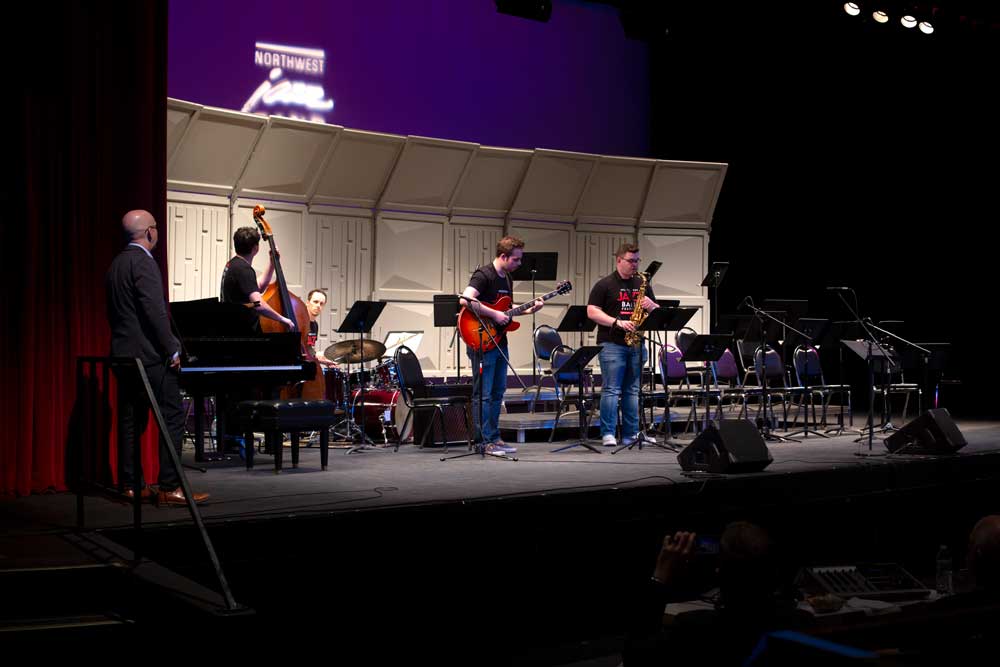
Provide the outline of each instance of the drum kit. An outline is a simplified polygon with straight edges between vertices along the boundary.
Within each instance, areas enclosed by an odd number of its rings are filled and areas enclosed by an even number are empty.
[[[405,432],[401,431],[409,411],[405,401],[401,399],[401,390],[396,363],[393,359],[382,358],[386,351],[384,343],[369,339],[342,340],[329,346],[323,351],[326,358],[337,363],[349,365],[347,371],[330,367],[324,369],[327,399],[334,403],[336,409],[345,410],[346,418],[333,427],[334,436],[353,442],[355,434],[362,435],[360,423],[364,425],[362,440],[367,438],[376,443],[394,444],[398,438],[405,441],[410,438],[411,422]],[[372,368],[365,368],[364,364],[370,361],[377,362]],[[358,364],[357,370],[350,370],[352,364]]]

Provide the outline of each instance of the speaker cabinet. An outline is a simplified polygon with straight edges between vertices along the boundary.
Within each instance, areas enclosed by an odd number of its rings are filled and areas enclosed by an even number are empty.
[[[744,420],[721,420],[717,427],[710,425],[689,445],[678,454],[678,461],[684,471],[702,471],[714,473],[739,473],[760,471],[767,467],[773,460],[761,435],[754,425]]]
[[[967,442],[947,410],[943,408],[926,410],[922,415],[911,421],[885,440],[886,448],[892,453],[947,454],[953,453],[965,446]]]

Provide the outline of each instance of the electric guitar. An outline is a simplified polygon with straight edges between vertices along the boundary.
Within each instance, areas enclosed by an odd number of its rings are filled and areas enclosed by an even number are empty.
[[[510,296],[502,296],[492,303],[480,302],[483,307],[502,312],[511,318],[508,324],[504,326],[499,325],[485,314],[481,314],[485,328],[480,325],[475,313],[471,312],[469,308],[463,306],[458,317],[458,329],[462,339],[470,348],[483,351],[489,351],[495,347],[493,339],[502,333],[514,331],[520,328],[520,324],[512,318],[530,309],[534,304],[533,300],[511,309],[512,300]],[[573,290],[570,281],[566,280],[559,283],[556,289],[540,297],[544,302],[558,295],[565,294]],[[483,333],[480,338],[480,329]]]

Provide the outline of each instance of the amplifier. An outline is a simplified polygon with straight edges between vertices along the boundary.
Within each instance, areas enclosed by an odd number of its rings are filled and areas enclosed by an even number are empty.
[[[427,386],[425,396],[430,397],[461,395],[469,398],[470,404],[444,406],[442,410],[445,424],[445,441],[449,444],[467,444],[468,438],[474,434],[471,432],[472,418],[471,412],[472,384],[436,384]],[[438,446],[442,443],[440,422],[434,410],[422,409],[415,412],[413,418],[413,443],[419,445],[429,423],[433,425],[424,443],[425,447]],[[465,414],[468,410],[468,428]]]

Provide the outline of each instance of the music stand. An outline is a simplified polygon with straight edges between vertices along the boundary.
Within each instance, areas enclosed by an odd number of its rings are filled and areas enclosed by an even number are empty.
[[[461,365],[460,360],[460,343],[458,336],[457,318],[461,308],[458,295],[450,294],[435,294],[433,298],[433,326],[444,328],[450,327],[454,329],[448,351],[455,347],[455,355],[456,373],[455,380],[457,384],[460,380]]]
[[[562,319],[555,329],[560,332],[578,332],[580,335],[579,349],[583,347],[583,334],[593,332],[597,324],[587,316],[587,306],[579,305],[571,305]]]
[[[636,329],[649,344],[647,361],[650,365],[650,383],[649,392],[644,391],[640,382],[639,400],[640,404],[640,433],[644,434],[647,428],[644,405],[647,397],[652,396],[651,414],[649,422],[653,421],[652,413],[655,409],[655,365],[654,360],[657,356],[656,347],[662,347],[663,343],[655,339],[655,335],[646,337],[645,332],[660,332],[675,331],[685,326],[697,312],[698,308],[666,307],[661,307],[650,311],[641,325]],[[669,444],[671,438],[669,405],[664,395],[664,421],[667,434],[666,439]],[[636,443],[629,445],[622,445],[611,453],[614,454],[626,447],[631,449]],[[654,444],[662,448],[674,451],[670,446],[661,445],[654,440]],[[640,450],[642,447],[642,438],[637,438]]]
[[[558,252],[523,252],[521,265],[510,274],[512,281],[523,280],[530,280],[532,285],[531,292],[533,302],[536,297],[536,280],[555,281],[557,274]],[[532,342],[532,368],[533,372],[532,379],[533,384],[537,386],[537,353]],[[532,334],[535,329],[535,313],[532,312]]]
[[[702,373],[702,386],[706,400],[705,411],[705,420],[707,423],[710,410],[709,395],[708,373],[710,369],[714,378],[715,376],[714,365],[724,354],[730,342],[730,336],[726,334],[698,334],[692,340],[687,351],[683,353],[682,361],[696,361],[706,362],[706,372]],[[722,391],[719,387],[718,412],[721,421],[724,417],[722,409]]]
[[[587,436],[589,427],[590,414],[592,407],[589,401],[585,400],[583,382],[584,370],[590,362],[601,350],[603,346],[596,345],[579,347],[558,369],[553,369],[553,377],[557,378],[559,373],[576,373],[578,380],[579,441],[554,449],[552,453],[560,452],[574,447],[581,446],[600,454],[599,450],[589,443]]]
[[[358,333],[358,346],[362,355],[360,360],[362,383],[360,390],[360,401],[362,416],[359,434],[360,444],[350,447],[346,453],[348,454],[369,449],[371,443],[365,431],[365,408],[366,384],[364,380],[364,363],[369,360],[364,359],[364,345],[362,341],[362,334],[369,333],[387,304],[383,301],[369,301],[357,300],[353,305],[341,325],[337,330],[338,333]],[[348,416],[348,428],[347,432],[353,442],[353,435],[352,431],[358,428],[353,421],[353,404]],[[350,374],[348,374],[348,398],[350,395]]]
[[[842,345],[848,348],[858,356],[866,361],[869,371],[869,397],[870,401],[867,430],[868,434],[869,452],[868,456],[872,456],[872,446],[875,428],[874,423],[874,360],[878,357],[883,365],[890,361],[889,353],[872,340],[863,341],[849,340],[841,340]],[[855,441],[859,443],[865,439],[861,437]]]
[[[712,290],[713,294],[710,302],[713,307],[714,319],[712,328],[717,330],[719,317],[717,300],[718,298],[718,289],[724,278],[729,266],[729,262],[713,262],[710,266],[709,270],[699,286],[708,287]]]

